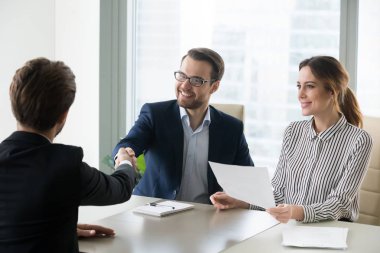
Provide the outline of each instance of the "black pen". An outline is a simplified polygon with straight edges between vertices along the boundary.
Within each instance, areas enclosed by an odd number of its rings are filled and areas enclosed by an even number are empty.
[[[175,209],[175,207],[166,205],[164,205],[154,202],[150,202],[152,203],[148,203],[147,205],[152,206],[162,206],[172,208],[170,209]]]

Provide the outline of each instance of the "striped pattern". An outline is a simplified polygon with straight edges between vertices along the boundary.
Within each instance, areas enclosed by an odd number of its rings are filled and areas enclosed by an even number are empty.
[[[372,139],[368,133],[348,123],[343,115],[337,123],[318,135],[312,126],[313,120],[293,122],[286,128],[280,159],[275,173],[272,182],[276,204],[284,203],[289,204],[302,205],[304,209],[304,222],[314,222],[324,220],[334,220],[342,218],[346,218],[353,221],[357,219],[359,212],[358,198],[359,188],[367,169],[372,143]]]

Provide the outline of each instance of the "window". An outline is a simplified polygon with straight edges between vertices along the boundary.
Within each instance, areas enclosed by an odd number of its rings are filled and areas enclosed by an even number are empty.
[[[379,98],[380,94],[380,80],[378,75],[380,68],[380,18],[379,14],[380,8],[380,1],[374,0],[361,0],[359,3],[359,24],[358,29],[359,33],[358,40],[357,89],[358,98],[363,114],[380,117],[380,102]]]
[[[192,47],[208,47],[217,51],[225,60],[226,70],[219,90],[213,95],[211,103],[240,103],[245,105],[245,132],[252,156],[256,166],[269,166],[272,173],[278,161],[284,129],[292,121],[302,119],[301,112],[297,98],[296,82],[298,74],[298,65],[301,60],[316,55],[329,55],[339,58],[340,0],[295,0],[291,1],[275,0],[264,1],[260,0],[237,0],[233,1],[225,0],[206,1],[202,0],[140,0],[136,2],[136,38],[135,59],[136,116],[143,103],[171,99],[175,99],[173,71],[179,68],[181,57]]]

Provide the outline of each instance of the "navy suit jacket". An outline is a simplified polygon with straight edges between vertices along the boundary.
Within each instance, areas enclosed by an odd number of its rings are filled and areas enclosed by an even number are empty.
[[[32,133],[18,131],[14,133],[0,144],[0,252],[15,253],[78,252],[78,247],[76,229],[79,205],[105,205],[121,203],[130,198],[135,183],[135,174],[134,169],[127,165],[120,166],[116,172],[109,176],[82,162],[83,150],[79,147],[51,143],[43,136]]]
[[[150,103],[143,105],[138,119],[125,138],[118,143],[113,152],[114,157],[120,147],[131,147],[135,152],[138,157],[143,151],[146,164],[146,171],[142,178],[134,190],[133,194],[154,197],[169,199],[175,199],[180,188],[182,176],[184,136],[182,123],[180,116],[179,107],[176,100],[155,103]],[[210,105],[210,111],[211,123],[209,127],[209,145],[208,160],[221,163],[238,165],[253,166],[253,162],[250,156],[248,146],[245,139],[243,131],[243,123],[237,119],[218,110]],[[222,190],[217,181],[209,165],[207,175],[208,179],[208,191],[210,196],[217,191]]]

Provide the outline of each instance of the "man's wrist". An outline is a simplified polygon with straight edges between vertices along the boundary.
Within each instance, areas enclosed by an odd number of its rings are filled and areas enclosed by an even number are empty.
[[[129,166],[133,167],[131,162],[128,160],[124,160],[122,161],[121,161],[117,167],[117,168],[122,165],[125,164],[129,165]]]

